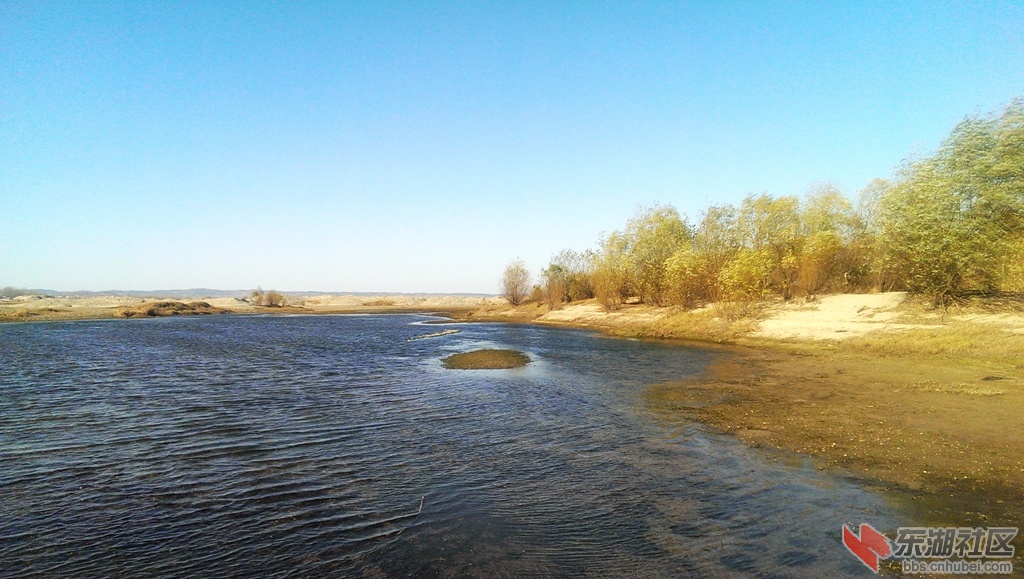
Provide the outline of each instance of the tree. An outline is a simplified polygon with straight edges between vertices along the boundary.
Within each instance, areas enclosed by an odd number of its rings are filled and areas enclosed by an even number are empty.
[[[543,288],[542,292],[547,301],[550,309],[557,309],[563,302],[568,301],[567,288],[568,271],[562,265],[553,263],[541,272],[541,276],[543,280]],[[539,290],[541,286],[537,286]]]
[[[625,249],[626,280],[628,289],[646,303],[662,305],[666,296],[666,261],[677,251],[692,240],[692,232],[675,208],[669,205],[641,208],[628,223],[624,233]]]
[[[723,298],[719,276],[741,248],[743,242],[739,222],[739,212],[733,205],[712,205],[707,209],[696,227],[691,233],[691,238],[665,261],[665,280],[666,296],[669,302],[688,307],[696,306],[701,302],[720,302]]]
[[[523,302],[527,296],[531,287],[531,277],[525,265],[522,261],[517,259],[509,264],[505,269],[502,279],[502,295],[509,301],[511,305],[516,306]]]
[[[772,266],[772,286],[787,300],[793,296],[798,278],[798,257],[801,251],[802,239],[800,232],[800,203],[798,198],[791,196],[774,197],[765,194],[755,196],[751,195],[744,199],[740,206],[737,224],[743,247],[763,255],[759,259],[766,256],[770,258]]]
[[[1005,263],[1011,259],[1024,234],[1024,102],[1017,100],[998,116],[988,118],[972,117],[961,122],[934,155],[906,165],[897,180],[881,199],[881,221],[886,250],[886,265],[897,272],[907,289],[929,295],[937,304],[946,305],[968,290],[987,292],[1000,288]]]
[[[285,305],[285,297],[281,292],[272,289],[266,292],[262,288],[258,286],[252,293],[249,301],[253,304],[257,306],[280,307]]]
[[[748,249],[744,248],[739,251],[720,273],[718,281],[723,296],[727,299],[733,301],[753,301],[762,300],[770,296],[773,270],[776,266],[774,257],[770,249]]]
[[[739,213],[734,206],[726,204],[711,206],[705,211],[704,215],[694,233],[694,250],[710,262],[710,267],[715,271],[720,270],[742,245],[742,237],[739,226]]]
[[[671,205],[640,207],[634,217],[629,220],[623,233],[616,231],[606,236],[601,240],[599,252],[595,256],[592,271],[593,293],[607,309],[615,309],[627,295],[637,296],[641,302],[663,305],[667,297],[666,261],[683,246],[691,242],[693,232]]]
[[[695,230],[669,205],[640,208],[623,230],[601,236],[597,250],[583,254],[565,251],[554,256],[542,274],[545,294],[551,306],[593,295],[609,310],[617,308],[629,296],[651,304],[675,303],[691,306],[704,302],[746,305],[776,294],[784,298],[842,289],[906,289],[931,296],[938,304],[947,304],[965,292],[1024,291],[1024,99],[1017,99],[996,115],[968,117],[958,125],[933,155],[906,162],[891,181],[875,179],[861,193],[856,209],[835,185],[816,186],[803,201],[793,196],[750,195],[738,206],[710,206]]]
[[[801,234],[803,241],[798,261],[798,277],[801,290],[812,296],[827,288],[841,285],[840,278],[847,279],[849,270],[852,266],[847,248],[854,235],[855,215],[849,201],[835,185],[825,184],[810,191],[801,207]]]
[[[851,262],[851,269],[846,275],[846,280],[850,285],[864,289],[868,288],[882,291],[893,286],[893,277],[886,269],[883,257],[884,249],[881,214],[882,200],[893,185],[889,180],[875,178],[859,193],[855,214],[852,236],[848,246]]]
[[[620,232],[614,232],[600,239],[600,248],[593,258],[593,285],[594,295],[607,311],[617,309],[622,302],[626,291],[626,277],[627,245],[626,238]]]
[[[566,248],[552,257],[548,267],[540,273],[544,281],[545,292],[550,306],[554,308],[563,302],[568,302],[590,298],[594,296],[589,253],[579,253]]]
[[[709,293],[708,262],[703,256],[694,251],[692,247],[684,246],[666,260],[666,280],[667,298],[673,303],[688,307],[695,306],[699,300],[706,299]]]

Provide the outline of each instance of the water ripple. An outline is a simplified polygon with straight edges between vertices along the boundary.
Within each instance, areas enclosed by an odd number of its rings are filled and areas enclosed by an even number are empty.
[[[443,340],[406,340],[423,332],[416,316],[223,317],[2,325],[0,331],[0,576],[306,577],[363,576],[815,576],[857,573],[859,564],[835,547],[839,522],[865,519],[884,527],[892,516],[880,500],[843,481],[767,462],[729,439],[693,427],[673,431],[648,416],[641,398],[644,386],[700,372],[713,355],[696,349],[600,338],[586,332],[500,325],[471,325]],[[535,362],[523,369],[479,373],[445,370],[438,361],[445,355],[483,345],[524,349]]]

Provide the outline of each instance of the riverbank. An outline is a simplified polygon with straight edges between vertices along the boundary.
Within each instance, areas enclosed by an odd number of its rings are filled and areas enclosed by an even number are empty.
[[[648,397],[650,408],[667,420],[696,420],[734,435],[751,446],[809,457],[818,468],[837,470],[880,490],[892,490],[912,500],[922,519],[936,525],[1019,526],[1024,520],[1024,430],[1020,429],[1024,395],[1024,306],[1013,300],[975,300],[952,310],[936,310],[901,293],[826,296],[809,303],[765,304],[731,320],[712,308],[686,312],[636,305],[605,313],[597,303],[587,302],[552,311],[536,304],[474,311],[467,319],[514,321],[592,328],[623,336],[703,341],[729,345],[707,374],[699,379],[650,386]]]
[[[691,382],[654,385],[649,391],[650,406],[668,417],[691,417],[734,435],[749,444],[811,456],[820,467],[838,469],[882,488],[921,494],[930,503],[926,515],[939,525],[983,525],[988,517],[999,516],[999,524],[1015,525],[1024,519],[1024,437],[1018,427],[1023,400],[1020,369],[984,363],[922,358],[882,358],[845,352],[823,354],[754,350],[723,358],[705,378]]]

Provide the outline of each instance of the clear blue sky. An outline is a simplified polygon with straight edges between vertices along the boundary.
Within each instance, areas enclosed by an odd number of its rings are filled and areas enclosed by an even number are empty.
[[[4,2],[0,2],[0,285],[68,290],[273,287],[281,290],[495,292],[505,263],[521,256],[535,273],[561,248],[592,248],[601,233],[621,228],[639,204],[670,203],[694,220],[711,203],[737,202],[749,193],[802,194],[815,183],[834,180],[853,196],[874,177],[887,177],[908,154],[932,151],[963,116],[996,110],[1024,92],[1024,4],[994,2],[250,2]]]

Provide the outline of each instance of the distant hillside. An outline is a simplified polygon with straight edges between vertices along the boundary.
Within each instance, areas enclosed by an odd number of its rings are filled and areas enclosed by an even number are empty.
[[[169,290],[150,290],[146,291],[130,290],[108,290],[98,291],[80,290],[70,291],[46,289],[33,289],[11,288],[7,287],[2,292],[5,297],[10,297],[21,295],[65,296],[86,297],[108,296],[112,295],[142,298],[167,298],[176,299],[210,297],[247,297],[252,290],[220,290],[204,288]]]

